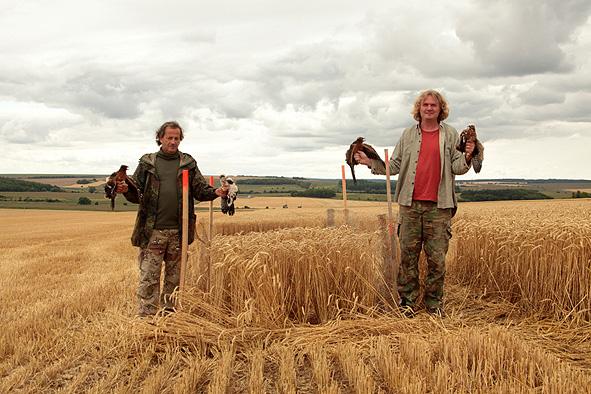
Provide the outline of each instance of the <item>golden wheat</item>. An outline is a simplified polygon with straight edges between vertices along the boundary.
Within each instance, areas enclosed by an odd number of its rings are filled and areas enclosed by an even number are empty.
[[[181,311],[152,319],[134,319],[137,253],[129,244],[134,213],[0,211],[0,325],[0,392],[295,392],[566,392],[587,392],[591,384],[591,323],[589,319],[589,201],[554,201],[550,202],[462,204],[455,220],[446,287],[446,319],[438,319],[422,313],[409,320],[392,311],[384,313],[376,308],[382,267],[382,243],[375,216],[385,211],[382,206],[351,206],[350,227],[340,227],[345,216],[336,211],[335,228],[326,228],[325,208],[280,209],[285,218],[276,219],[265,209],[214,219],[230,233],[246,233],[258,229],[267,233],[219,236],[211,241],[211,292],[201,285],[206,273],[197,261],[203,243],[193,243],[188,292],[181,295]],[[282,230],[273,230],[284,219]],[[277,224],[263,225],[266,221],[277,220]]]
[[[500,208],[496,205],[479,206],[477,213],[467,208],[456,222],[454,228],[459,243],[449,270],[453,272],[455,280],[468,285],[484,294],[499,295],[520,306],[523,310],[556,315],[559,319],[567,317],[591,321],[591,208],[588,201],[573,201],[560,203],[532,204],[526,208],[516,204],[512,208]]]

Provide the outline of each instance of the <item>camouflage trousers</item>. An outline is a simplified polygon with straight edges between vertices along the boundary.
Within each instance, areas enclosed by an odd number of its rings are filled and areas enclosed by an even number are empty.
[[[139,304],[138,314],[142,316],[155,314],[160,306],[167,308],[175,306],[170,296],[180,283],[180,267],[181,253],[179,235],[179,231],[175,229],[155,230],[152,233],[147,247],[140,249],[139,258],[139,283],[137,293]],[[160,289],[161,285],[161,274],[163,261],[164,263],[164,274],[162,290]]]
[[[411,207],[399,205],[399,237],[401,256],[397,285],[402,305],[414,307],[419,294],[419,271],[418,264],[421,250],[424,249],[427,259],[427,273],[425,281],[425,290],[424,301],[427,308],[437,308],[442,307],[445,270],[445,259],[451,235],[451,209],[438,209],[436,202],[413,200]]]

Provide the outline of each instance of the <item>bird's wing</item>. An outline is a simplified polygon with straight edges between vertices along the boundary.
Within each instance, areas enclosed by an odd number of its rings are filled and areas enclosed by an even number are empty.
[[[364,153],[368,156],[368,158],[375,160],[379,160],[380,162],[385,164],[382,158],[381,157],[372,146],[367,144],[363,144],[363,149]]]
[[[346,163],[350,166],[355,164],[353,154],[354,156],[354,144],[351,144],[349,148],[346,153]]]

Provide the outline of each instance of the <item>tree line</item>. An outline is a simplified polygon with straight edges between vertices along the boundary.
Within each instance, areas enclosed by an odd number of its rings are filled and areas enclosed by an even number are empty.
[[[459,201],[487,201],[510,200],[528,200],[551,199],[553,198],[536,190],[524,189],[484,189],[482,190],[462,190],[460,196]]]
[[[346,190],[349,192],[370,193],[373,194],[386,194],[386,180],[359,180],[355,183],[351,180],[347,180],[346,186]],[[396,180],[390,180],[391,190],[393,194],[396,187]],[[340,180],[336,184],[336,190],[341,190],[342,186]]]
[[[53,185],[27,181],[12,178],[4,177],[0,177],[0,191],[9,192],[63,192],[64,190],[57,186]]]

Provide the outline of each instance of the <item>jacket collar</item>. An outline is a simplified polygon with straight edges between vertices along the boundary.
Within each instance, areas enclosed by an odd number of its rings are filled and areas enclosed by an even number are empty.
[[[179,151],[180,160],[179,161],[179,168],[187,167],[189,169],[195,166],[195,160],[188,154]],[[143,156],[142,158],[142,162],[153,168],[155,168],[156,163],[157,151]]]

